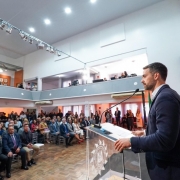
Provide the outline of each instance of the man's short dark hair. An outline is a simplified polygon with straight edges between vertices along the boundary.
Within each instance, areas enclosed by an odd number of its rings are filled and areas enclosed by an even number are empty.
[[[158,72],[161,76],[164,81],[166,81],[168,70],[167,68],[164,64],[157,62],[153,63],[152,63],[144,67],[143,69],[148,69],[149,68],[151,73],[155,73]]]
[[[26,123],[22,126],[26,127],[24,126],[30,126]]]

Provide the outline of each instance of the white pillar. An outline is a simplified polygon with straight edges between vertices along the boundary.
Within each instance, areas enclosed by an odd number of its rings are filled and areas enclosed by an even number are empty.
[[[38,78],[38,84],[37,82],[38,90],[38,91],[42,91],[42,78]]]
[[[89,68],[85,68],[84,70],[83,77],[83,84],[86,84],[90,82],[90,69]]]
[[[86,117],[90,116],[90,106],[87,102],[84,107],[85,107],[85,108],[84,112]]]
[[[59,80],[58,87],[61,88],[62,88],[62,78],[59,78]]]

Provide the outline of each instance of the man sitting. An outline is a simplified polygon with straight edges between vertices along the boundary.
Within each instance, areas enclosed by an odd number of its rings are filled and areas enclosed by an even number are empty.
[[[2,138],[0,141],[0,163],[1,161],[0,168],[0,173],[4,171],[6,167],[8,167],[7,161],[8,163],[7,159],[8,161],[8,159],[6,155],[2,154]],[[4,179],[3,176],[0,175],[0,180],[3,180]]]
[[[66,118],[64,117],[63,116],[62,123],[60,126],[60,132],[62,136],[66,139],[66,147],[73,145],[71,144],[70,144],[74,137],[74,136],[75,135],[71,134],[70,133],[67,126],[66,122]]]
[[[55,119],[54,118],[52,119],[49,129],[50,127],[50,132],[54,137],[55,135],[55,141],[57,145],[58,135],[60,134],[58,125],[55,123]]]
[[[39,147],[35,145],[32,144],[32,134],[30,130],[29,132],[29,126],[28,124],[24,124],[24,130],[20,136],[22,144],[23,149],[26,151],[27,157],[27,161],[28,161],[27,165],[30,166],[33,164],[36,164],[34,160],[34,159],[37,155],[39,151]],[[34,152],[33,153],[32,159],[30,153],[30,152],[33,149]]]
[[[11,177],[11,167],[13,156],[13,154],[16,154],[21,156],[21,158],[22,164],[21,169],[28,170],[28,167],[26,165],[26,151],[22,148],[21,141],[19,135],[20,134],[14,133],[14,126],[10,125],[9,124],[8,131],[8,132],[4,134],[2,140],[3,154],[7,155],[8,159],[8,163],[7,161],[8,166],[6,168],[6,177],[9,178]]]

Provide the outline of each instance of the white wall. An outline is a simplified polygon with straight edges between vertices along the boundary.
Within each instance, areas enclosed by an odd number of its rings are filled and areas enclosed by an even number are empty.
[[[180,39],[180,0],[166,0],[149,7],[133,13],[103,25],[55,44],[56,47],[85,62],[87,62],[105,57],[106,59],[87,64],[88,66],[92,66],[116,60],[117,57],[111,58],[107,58],[107,57],[119,54],[118,59],[127,55],[132,52],[137,52],[144,49],[148,56],[149,63],[156,62],[162,62],[168,67],[169,71],[167,82],[171,87],[175,89],[180,93],[180,86],[179,81],[180,73],[179,69],[180,47],[179,45]],[[69,58],[61,61],[55,61],[60,58],[44,51],[40,50],[19,59],[20,61],[24,61],[24,78],[27,79],[33,77],[35,73],[39,77],[43,77],[83,68],[85,66],[79,62]],[[103,30],[121,23],[124,24],[126,40],[100,49],[100,32]]]
[[[11,84],[9,85],[14,86],[14,80],[15,72],[13,71],[8,70],[6,71],[0,72],[0,74],[10,76],[11,78]]]

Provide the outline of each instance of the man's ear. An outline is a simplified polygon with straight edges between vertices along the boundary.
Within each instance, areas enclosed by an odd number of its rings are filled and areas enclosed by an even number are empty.
[[[155,73],[154,74],[154,80],[157,80],[158,79],[160,74],[157,72]]]

